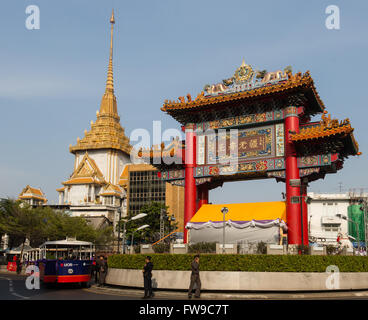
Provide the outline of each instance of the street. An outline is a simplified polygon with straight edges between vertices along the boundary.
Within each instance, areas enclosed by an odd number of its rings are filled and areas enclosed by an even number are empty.
[[[28,290],[25,285],[25,276],[7,273],[0,273],[0,300],[140,300],[143,295],[143,290],[139,289],[130,289],[107,286],[100,288],[93,285],[91,288],[85,289],[80,288],[77,284],[61,284],[51,288],[47,288],[41,284],[40,289],[36,290]],[[282,293],[272,292],[234,293],[203,292],[200,299],[192,299],[193,302],[203,300],[280,300],[364,300],[368,299],[368,291],[341,291],[337,292],[292,292]],[[168,291],[156,291],[154,298],[146,301],[155,300],[184,300],[188,301],[187,293],[182,291],[178,292]]]
[[[54,288],[47,288],[41,284],[40,289],[36,290],[28,290],[25,285],[25,276],[5,273],[0,273],[0,300],[130,300],[137,299],[137,297],[133,297],[128,294],[126,295],[117,295],[94,292],[79,288],[78,285],[70,284],[63,284]]]

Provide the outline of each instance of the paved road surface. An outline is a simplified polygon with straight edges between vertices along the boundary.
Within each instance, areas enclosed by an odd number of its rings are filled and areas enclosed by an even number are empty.
[[[88,289],[81,289],[78,285],[70,284],[61,284],[54,288],[47,288],[41,284],[40,290],[28,290],[25,286],[25,276],[6,273],[0,273],[0,300],[136,300],[141,299],[144,291],[137,289],[123,289],[115,287],[110,287],[98,288],[94,286]],[[226,300],[230,299],[237,300],[299,300],[333,300],[337,299],[354,300],[368,299],[368,291],[350,291],[346,292],[330,292],[308,293],[210,293],[206,292],[202,294],[201,300]],[[186,292],[157,291],[154,300],[188,300]],[[191,301],[198,301],[198,299],[194,299]]]
[[[41,283],[41,288],[38,290],[28,290],[25,285],[25,276],[1,273],[0,276],[0,300],[113,300],[129,300],[136,299],[136,297],[132,297],[129,293],[124,295],[109,294],[90,291],[87,289],[80,289],[77,285],[71,284],[64,284],[56,288],[45,288]]]

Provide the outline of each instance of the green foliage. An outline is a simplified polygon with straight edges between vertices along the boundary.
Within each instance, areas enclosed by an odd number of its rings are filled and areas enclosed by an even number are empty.
[[[153,246],[153,249],[155,253],[169,253],[170,251],[170,245],[171,244],[162,242],[160,243],[159,243]]]
[[[267,244],[262,241],[260,242],[258,242],[257,245],[257,253],[260,254],[266,254],[267,252]]]
[[[339,267],[340,272],[368,272],[368,261],[367,257],[361,256],[322,256],[300,255],[232,255],[228,254],[224,255],[202,254],[200,257],[200,267],[201,271],[236,271],[259,272],[325,272],[328,265],[335,265]],[[151,254],[155,270],[190,270],[192,261],[195,254]],[[113,268],[128,269],[139,269],[143,268],[145,255],[139,254],[137,255],[113,255],[108,258],[109,267]]]
[[[164,218],[165,234],[175,230],[177,223],[170,222],[169,217],[167,213],[168,208],[165,204],[158,202],[153,202],[143,206],[141,209],[141,213],[147,213],[146,217],[128,222],[126,226],[126,240],[130,240],[133,232],[134,232],[134,242],[137,243],[144,242],[149,243],[153,243],[159,240],[160,224],[160,217],[161,209],[165,209]],[[149,228],[136,232],[133,231],[145,224],[149,224]],[[121,228],[121,232],[123,231],[124,219],[120,224]],[[129,219],[133,216],[129,214],[128,215],[127,219]]]
[[[326,247],[326,251],[327,255],[333,255],[337,253],[337,247],[336,247],[332,245],[327,245]]]
[[[23,243],[27,237],[30,241],[31,246],[36,247],[48,240],[60,240],[69,237],[76,237],[78,240],[94,242],[96,244],[104,244],[112,239],[112,227],[95,230],[83,217],[72,217],[64,212],[57,212],[48,207],[39,207],[33,208],[20,201],[5,199],[0,202],[0,233],[7,233],[11,239],[18,239],[19,243]]]
[[[298,245],[297,248],[297,252],[301,252],[299,253],[306,255],[310,254],[310,247],[308,246]]]
[[[195,244],[189,245],[188,250],[189,253],[215,253],[216,251],[216,242],[201,242]]]

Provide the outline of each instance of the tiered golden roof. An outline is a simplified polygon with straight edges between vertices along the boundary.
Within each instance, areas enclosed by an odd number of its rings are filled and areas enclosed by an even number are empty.
[[[109,183],[105,188],[103,192],[99,194],[102,196],[112,196],[123,197],[123,192],[121,188],[119,186]]]
[[[117,105],[116,98],[114,94],[113,75],[113,26],[115,22],[114,15],[113,11],[110,21],[111,27],[110,52],[105,92],[102,98],[99,111],[97,111],[97,118],[96,123],[91,122],[91,131],[85,131],[85,137],[81,139],[78,138],[76,145],[69,148],[70,152],[74,153],[81,150],[100,149],[113,149],[120,150],[125,153],[129,154],[132,148],[129,142],[129,138],[125,136],[124,130],[120,124],[120,118],[117,111]]]
[[[34,188],[27,185],[22,191],[19,196],[18,198],[21,200],[34,199],[43,201],[45,204],[47,201],[47,200],[44,194],[41,190],[41,189]]]

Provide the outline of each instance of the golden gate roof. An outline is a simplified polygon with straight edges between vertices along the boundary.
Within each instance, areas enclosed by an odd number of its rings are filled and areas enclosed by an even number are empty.
[[[251,100],[269,97],[275,95],[291,93],[300,91],[308,94],[310,104],[313,104],[313,112],[316,113],[323,111],[325,107],[315,87],[314,82],[310,75],[309,70],[302,75],[300,72],[293,75],[290,71],[283,73],[280,71],[266,73],[262,80],[254,83],[249,82],[238,86],[239,90],[235,90],[223,84],[208,86],[214,90],[219,89],[215,93],[207,94],[207,96],[203,90],[194,100],[189,93],[186,100],[183,96],[176,101],[166,100],[165,101],[161,110],[173,116],[178,112],[191,111],[196,111],[207,106],[214,106],[220,104],[232,102],[240,100]],[[274,74],[278,77],[270,80],[270,75]],[[265,77],[268,81],[262,82]],[[226,83],[227,79],[222,82]]]
[[[334,147],[338,149],[337,144],[340,144],[340,150],[334,151],[343,153],[347,155],[360,155],[359,146],[353,134],[354,128],[352,128],[349,119],[346,119],[340,122],[336,119],[331,119],[331,115],[326,116],[326,110],[321,118],[321,120],[319,123],[305,126],[300,128],[300,132],[295,134],[291,134],[291,140],[298,144],[304,144],[303,146],[305,149],[309,142],[317,141],[323,139],[330,139],[330,141],[335,141],[336,143]]]

